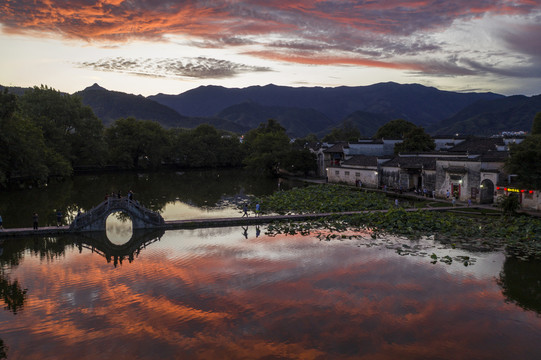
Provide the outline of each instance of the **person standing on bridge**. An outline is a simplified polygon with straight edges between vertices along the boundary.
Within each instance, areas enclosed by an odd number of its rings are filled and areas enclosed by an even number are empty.
[[[256,216],[260,216],[260,210],[261,210],[259,202],[258,204],[257,202],[255,210],[256,214]]]
[[[56,213],[57,227],[60,227],[62,224],[62,213],[59,209]]]
[[[38,222],[39,218],[37,213],[35,211],[32,218],[33,218],[33,229],[36,230],[38,229]]]
[[[1,214],[0,217],[0,229],[3,229],[3,220]]]

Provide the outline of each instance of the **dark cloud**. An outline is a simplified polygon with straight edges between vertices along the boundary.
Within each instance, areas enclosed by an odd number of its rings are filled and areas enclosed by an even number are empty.
[[[109,58],[92,61],[77,63],[78,66],[100,71],[105,71],[120,72],[157,77],[182,77],[205,78],[224,78],[233,77],[242,73],[260,72],[271,71],[271,68],[253,66],[227,61],[202,57],[187,59],[174,59],[170,58],[158,59],[147,58],[145,59],[128,59],[120,57]]]
[[[208,48],[218,48],[252,46],[257,48],[241,51],[263,57],[289,62],[322,64],[361,65],[389,68],[406,69],[441,75],[467,75],[476,71],[514,75],[523,73],[541,64],[540,21],[535,22],[534,16],[541,17],[539,1],[525,0],[458,0],[452,1],[430,0],[360,0],[354,1],[332,0],[294,0],[290,1],[264,0],[229,1],[225,0],[183,1],[159,0],[79,0],[66,2],[62,0],[0,0],[0,22],[5,33],[55,33],[67,38],[83,39],[90,42],[120,43],[134,39],[147,39],[167,41],[169,35],[185,36],[192,45]],[[442,32],[457,23],[498,15],[521,16],[533,25],[501,29],[490,36],[498,37],[507,48],[529,58],[518,69],[496,65],[477,59],[456,61],[434,60],[434,53],[444,53],[447,44],[438,43],[431,35]],[[183,76],[210,77],[226,77],[239,72],[260,70],[228,63],[213,62],[215,69],[208,67],[208,60],[194,63],[152,64],[165,73],[179,73]],[[116,68],[117,64],[100,63],[95,68]],[[424,57],[424,61],[403,60],[410,57]]]

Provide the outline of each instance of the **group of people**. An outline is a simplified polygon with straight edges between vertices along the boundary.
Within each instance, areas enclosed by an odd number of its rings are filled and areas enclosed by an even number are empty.
[[[121,199],[122,197],[122,195],[120,191],[116,192],[118,193],[113,192],[110,194],[106,194],[105,196],[105,200],[107,200],[109,198],[116,198]],[[130,190],[127,196],[129,200],[133,200],[134,195],[133,191]]]
[[[249,216],[248,211],[248,205],[245,203],[243,206],[243,213],[242,217],[247,217]],[[255,210],[255,216],[260,216],[261,212],[261,207],[259,203],[256,203]]]
[[[431,191],[426,188],[422,187],[424,188],[418,188],[414,189],[414,193],[417,195],[427,197],[431,197],[434,199],[435,199],[436,191],[434,190]]]
[[[59,210],[57,210],[55,214],[56,218],[56,226],[58,227],[62,226],[63,222],[63,215],[61,211]],[[38,230],[39,224],[39,216],[37,212],[34,212],[32,216],[33,230]]]

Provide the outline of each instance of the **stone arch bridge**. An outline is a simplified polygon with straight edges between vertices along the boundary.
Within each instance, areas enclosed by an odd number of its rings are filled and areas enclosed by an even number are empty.
[[[121,211],[125,213],[132,219],[132,227],[134,230],[141,229],[163,228],[165,224],[163,217],[159,213],[149,210],[138,203],[125,197],[121,198],[117,198],[109,197],[109,198],[90,210],[77,216],[69,227],[70,231],[105,231],[107,217],[112,213]]]

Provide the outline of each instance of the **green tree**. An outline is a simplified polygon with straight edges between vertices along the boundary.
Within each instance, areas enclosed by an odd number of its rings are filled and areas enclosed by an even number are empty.
[[[541,190],[541,135],[529,135],[520,144],[512,144],[510,147],[510,155],[506,162],[505,167],[506,172],[518,175],[518,181],[523,186],[530,189]]]
[[[103,126],[100,120],[96,117],[91,108],[83,105],[80,97],[62,93],[46,86],[42,86],[27,90],[20,100],[20,104],[22,115],[36,124],[41,130],[50,155],[51,165],[54,169],[53,174],[66,175],[70,173],[73,167],[81,165],[102,165],[105,157],[105,144],[103,136]]]
[[[513,215],[520,209],[521,205],[517,195],[515,194],[511,194],[508,196],[499,199],[498,206],[504,211],[502,212],[506,215]]]
[[[395,144],[394,151],[396,155],[400,152],[420,152],[431,151],[435,149],[435,143],[431,136],[425,132],[422,127],[415,127],[407,132],[404,136],[404,141],[400,143]]]
[[[291,148],[289,137],[287,135],[285,129],[274,120],[270,119],[265,123],[260,124],[258,128],[250,130],[245,137],[245,144],[248,154],[243,163],[255,173],[273,176],[277,175],[279,171],[281,162],[286,154]]]
[[[311,172],[317,170],[317,162],[316,155],[311,152],[307,149],[292,149],[289,151],[284,153],[281,162],[281,167],[289,172],[294,173],[301,173],[307,175]]]
[[[244,139],[245,150],[247,154],[244,160],[245,165],[255,173],[270,176],[276,176],[281,169],[291,172],[301,172],[305,174],[316,169],[316,158],[309,150],[296,146],[290,142],[285,129],[278,123],[271,118],[267,123],[262,123],[259,127],[248,132]]]
[[[352,121],[346,121],[339,127],[332,129],[330,133],[323,137],[322,141],[327,142],[338,142],[342,141],[349,142],[353,142],[358,141],[361,136],[360,132],[357,128]]]
[[[374,136],[375,139],[387,138],[390,139],[400,139],[404,138],[406,134],[417,127],[416,125],[410,122],[403,119],[397,119],[390,121],[380,127]]]
[[[216,130],[213,126],[207,124],[203,124],[194,129],[170,129],[169,134],[171,144],[171,148],[168,157],[168,162],[183,167],[204,167],[241,166],[244,155],[242,149],[238,136],[228,133]]]
[[[136,120],[135,118],[117,119],[106,131],[106,139],[109,149],[110,162],[115,165],[125,168],[136,169],[140,168],[147,169],[153,169],[159,167],[164,159],[167,150],[169,150],[169,138],[165,129],[159,124],[155,122],[147,120]]]
[[[538,112],[534,118],[532,127],[531,132],[532,135],[541,135],[541,112]]]
[[[290,148],[289,139],[285,133],[277,133],[263,133],[258,135],[250,145],[251,151],[245,159],[245,164],[256,173],[274,176],[279,173],[280,165],[283,158]]]
[[[12,180],[36,182],[45,182],[51,172],[49,165],[51,165],[51,155],[46,147],[44,139],[40,129],[32,122],[22,116],[19,111],[18,98],[14,95],[8,93],[6,89],[0,96],[0,185],[5,186],[8,181]]]
[[[297,149],[302,149],[306,147],[308,145],[316,143],[319,141],[316,135],[314,134],[308,134],[308,135],[302,138],[298,138],[293,142],[293,146]]]
[[[266,123],[262,123],[256,128],[249,131],[244,137],[244,143],[249,147],[259,135],[269,133],[281,133],[286,134],[286,131],[284,127],[280,125],[277,121],[273,119],[269,119]]]

